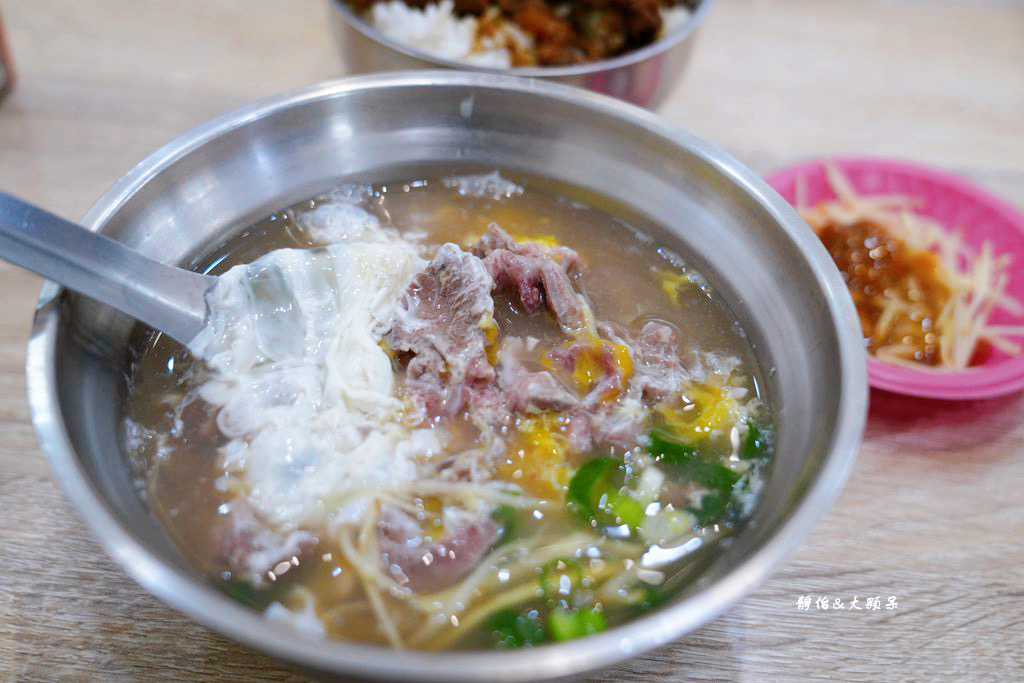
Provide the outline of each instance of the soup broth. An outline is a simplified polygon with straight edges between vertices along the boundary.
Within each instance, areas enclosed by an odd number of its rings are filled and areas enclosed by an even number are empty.
[[[609,628],[659,605],[687,583],[694,567],[751,514],[770,458],[773,418],[758,394],[759,372],[742,329],[705,281],[670,250],[609,214],[547,192],[540,183],[515,184],[496,174],[344,186],[271,215],[217,248],[202,268],[218,275],[279,249],[305,250],[329,277],[330,309],[338,320],[313,344],[303,330],[311,309],[275,308],[263,317],[300,316],[281,328],[307,345],[286,361],[265,348],[273,343],[254,315],[255,360],[241,372],[236,338],[230,354],[196,359],[187,349],[159,334],[148,334],[135,348],[124,418],[124,441],[150,505],[188,559],[231,597],[309,634],[423,650],[525,647],[579,637]],[[282,277],[297,291],[291,271],[249,268],[251,302]],[[372,315],[350,310],[361,297],[370,302]],[[300,279],[316,293],[326,291],[305,272]],[[401,255],[383,265],[382,254]]]

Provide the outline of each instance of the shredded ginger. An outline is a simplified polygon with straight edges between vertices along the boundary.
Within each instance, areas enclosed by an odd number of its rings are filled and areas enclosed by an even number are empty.
[[[1010,254],[997,255],[989,241],[984,242],[978,252],[963,241],[960,233],[947,230],[935,221],[911,212],[917,203],[913,197],[904,195],[885,195],[863,196],[857,193],[849,179],[834,165],[826,165],[826,177],[837,198],[809,208],[804,200],[806,189],[799,180],[797,187],[797,208],[819,236],[827,229],[839,228],[853,233],[852,228],[869,224],[895,240],[910,253],[935,255],[935,267],[931,273],[945,291],[942,304],[935,318],[928,323],[925,338],[937,351],[926,359],[920,347],[907,336],[894,343],[912,324],[921,327],[921,304],[916,294],[924,288],[913,282],[907,290],[892,288],[872,293],[874,307],[882,312],[871,321],[872,330],[865,330],[866,341],[877,359],[888,363],[942,371],[967,369],[982,341],[1010,355],[1019,355],[1022,346],[1011,339],[1024,337],[1024,325],[999,325],[988,322],[992,312],[999,308],[1015,316],[1024,316],[1024,305],[1008,294]],[[889,339],[889,343],[877,344],[880,339]]]

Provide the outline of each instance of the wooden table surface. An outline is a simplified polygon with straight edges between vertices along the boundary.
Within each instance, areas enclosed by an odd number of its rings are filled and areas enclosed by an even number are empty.
[[[875,394],[863,449],[844,493],[794,556],[761,588],[714,623],[668,647],[597,675],[594,680],[793,680],[817,677],[845,680],[1018,679],[1024,671],[1024,396],[967,404],[939,404]],[[661,113],[722,145],[760,172],[817,153],[877,154],[923,161],[961,174],[1018,206],[1024,206],[1024,4],[1017,0],[722,0],[712,12],[682,84]],[[256,98],[344,74],[328,31],[324,0],[65,0],[1,0],[0,8],[22,79],[10,99],[0,104],[0,187],[76,220],[114,180],[153,149],[199,123]],[[283,666],[195,625],[142,591],[105,556],[51,477],[29,422],[23,375],[25,342],[40,281],[0,264],[0,558],[6,568],[0,580],[0,680],[119,680],[161,678],[208,680],[297,679]],[[848,609],[798,610],[799,596],[840,598]],[[882,610],[849,610],[853,596],[881,598]],[[899,607],[884,609],[890,595]]]

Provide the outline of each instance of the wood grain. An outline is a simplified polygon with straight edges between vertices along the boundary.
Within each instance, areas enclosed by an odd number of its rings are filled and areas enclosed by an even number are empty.
[[[866,439],[854,471],[840,499],[794,556],[762,588],[715,622],[671,646],[600,674],[593,680],[845,680],[1020,679],[1024,660],[1024,396],[954,405],[875,394]],[[1024,5],[1014,0],[721,0],[711,15],[682,84],[661,113],[719,143],[759,171],[821,153],[879,154],[916,159],[958,172],[1021,207],[1024,201]],[[341,74],[321,0],[190,0],[171,3],[152,0],[10,1],[0,3],[21,77],[18,89],[0,107],[0,186],[72,219],[80,217],[115,179],[156,147],[204,120],[259,97]],[[149,597],[108,560],[53,481],[35,442],[24,397],[24,345],[40,281],[0,264],[0,555],[6,568],[0,584],[0,680],[300,680],[280,664],[208,632]],[[801,595],[843,599],[896,596],[897,610],[797,610]]]

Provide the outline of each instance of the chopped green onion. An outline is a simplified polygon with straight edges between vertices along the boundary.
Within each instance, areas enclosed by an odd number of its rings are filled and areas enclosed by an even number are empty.
[[[601,632],[607,628],[603,613],[592,608],[586,608],[579,610],[568,610],[559,608],[551,611],[547,620],[548,631],[552,639],[556,641],[563,641],[570,640]]]
[[[516,508],[510,505],[502,504],[495,509],[491,516],[499,525],[501,529],[501,535],[495,545],[501,545],[512,541],[519,537],[520,531],[520,511]]]
[[[662,586],[654,586],[645,584],[642,589],[642,596],[634,606],[638,611],[642,612],[650,610],[662,604],[670,597],[671,593]]]
[[[645,515],[644,505],[630,495],[612,491],[602,498],[603,503],[601,509],[623,523],[634,529],[643,522]]]
[[[628,525],[631,534],[643,520],[645,515],[643,503],[631,495],[621,492],[621,484],[624,478],[622,471],[622,462],[614,458],[604,457],[588,461],[578,470],[569,483],[567,498],[567,504],[570,510],[596,524],[603,526]]]
[[[697,518],[698,524],[705,526],[709,524],[722,516],[729,504],[731,497],[728,493],[710,493],[704,495],[701,500],[701,505],[697,508],[690,508],[690,510]]]
[[[696,461],[688,464],[685,471],[689,477],[709,489],[725,493],[729,492],[742,475],[721,464]]]
[[[524,614],[519,613],[512,609],[505,609],[492,614],[488,621],[496,647],[503,649],[516,649],[541,644],[547,640],[545,629],[536,610],[532,610]]]
[[[758,423],[751,421],[748,425],[747,433],[740,451],[740,457],[749,460],[762,458],[768,455],[769,441],[770,433],[767,428],[762,427]]]
[[[651,433],[649,451],[658,462],[677,467],[675,471],[679,476],[690,479],[710,491],[702,497],[700,507],[689,508],[701,526],[706,525],[718,519],[726,510],[731,500],[732,489],[741,478],[741,474],[718,462],[708,462],[700,460],[698,448],[676,440],[671,436],[660,430],[656,430]],[[750,447],[758,458],[758,450],[765,447],[763,432],[754,423],[750,423],[746,440],[743,445],[744,458]]]
[[[705,462],[698,459],[699,452],[696,447],[678,441],[658,430],[654,430],[650,436],[651,443],[649,451],[658,461],[672,465],[681,465],[685,466],[682,471],[687,476],[708,488],[719,490],[728,490],[737,482],[741,475],[716,462]]]
[[[653,430],[650,435],[650,446],[649,451],[656,461],[671,464],[681,464],[697,460],[698,451],[696,447],[679,441],[661,430]]]
[[[261,610],[267,607],[272,601],[273,597],[268,590],[253,585],[249,582],[237,579],[232,579],[221,584],[221,590],[231,598],[240,603],[254,609]]]
[[[582,567],[575,559],[567,558],[562,558],[549,561],[541,570],[540,579],[540,585],[546,599],[554,601],[565,601],[582,586],[584,578]]]
[[[569,482],[567,497],[567,504],[571,510],[577,514],[593,520],[597,515],[601,498],[607,493],[609,476],[618,470],[620,462],[613,458],[603,457],[590,460],[582,465]]]

